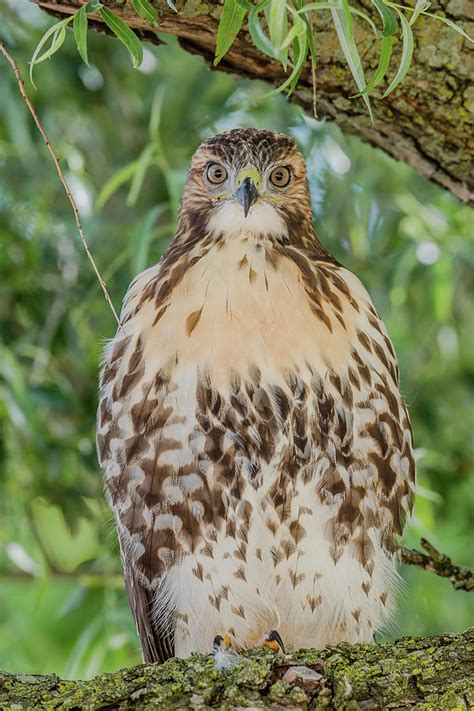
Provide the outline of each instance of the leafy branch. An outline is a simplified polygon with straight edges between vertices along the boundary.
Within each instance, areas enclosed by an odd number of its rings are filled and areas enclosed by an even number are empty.
[[[217,32],[214,65],[218,64],[231,49],[239,33],[246,22],[252,43],[263,54],[280,63],[288,75],[273,92],[285,92],[289,97],[295,90],[309,60],[311,66],[314,92],[316,84],[317,46],[317,18],[319,11],[330,11],[342,52],[349,67],[358,91],[352,98],[362,97],[372,118],[370,98],[388,77],[394,44],[399,36],[403,47],[399,64],[388,86],[380,98],[388,97],[405,78],[410,68],[414,52],[413,25],[423,16],[441,22],[470,42],[474,41],[461,27],[448,18],[428,11],[431,5],[430,0],[416,0],[414,7],[389,0],[370,0],[379,17],[381,28],[376,24],[370,16],[347,0],[319,0],[315,2],[303,0],[224,0]],[[76,44],[83,61],[88,63],[87,41],[88,13],[98,13],[108,28],[124,45],[130,53],[134,67],[138,67],[144,57],[140,39],[120,17],[98,0],[91,0],[73,15],[58,22],[48,29],[39,41],[30,63],[30,75],[32,82],[34,67],[55,54],[64,42],[67,28],[72,22]],[[380,45],[378,67],[367,82],[354,30],[354,19],[368,23]],[[157,8],[148,0],[129,0],[136,15],[153,28],[160,29]],[[167,0],[169,7],[178,12],[171,0]]]

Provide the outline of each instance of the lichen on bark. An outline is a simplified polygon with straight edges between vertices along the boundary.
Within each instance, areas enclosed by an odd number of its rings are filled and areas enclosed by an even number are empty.
[[[245,708],[290,709],[342,709],[346,711],[411,708],[426,711],[450,711],[474,708],[474,629],[462,634],[452,634],[423,638],[404,638],[393,644],[345,644],[323,650],[304,650],[284,657],[265,650],[254,650],[242,654],[243,660],[231,670],[220,671],[215,668],[213,658],[195,654],[187,659],[172,659],[161,665],[143,665],[99,676],[89,681],[65,681],[56,676],[32,676],[0,672],[0,708],[57,709],[133,708],[142,709],[241,709]],[[290,667],[307,667],[308,676],[293,674],[294,682],[288,683],[284,678]]]

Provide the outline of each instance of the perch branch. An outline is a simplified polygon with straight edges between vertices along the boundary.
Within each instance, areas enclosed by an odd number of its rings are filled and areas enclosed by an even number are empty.
[[[393,644],[346,644],[321,650],[303,650],[283,657],[264,650],[255,650],[242,653],[242,662],[231,669],[220,672],[216,670],[212,657],[194,654],[188,659],[171,659],[161,665],[143,665],[102,675],[88,681],[61,680],[56,675],[44,676],[14,674],[0,671],[0,708],[55,709],[161,709],[227,710],[234,709],[279,709],[287,711],[301,711],[305,709],[332,709],[336,711],[403,709],[434,709],[441,711],[472,708],[474,701],[474,681],[472,676],[474,644],[474,630],[465,633],[423,638],[408,637]]]
[[[109,295],[106,284],[101,275],[91,253],[83,231],[78,209],[68,184],[61,169],[59,159],[53,148],[49,139],[40,121],[33,105],[26,92],[24,84],[17,64],[15,60],[11,55],[3,42],[0,42],[0,50],[13,69],[19,89],[23,99],[27,106],[54,162],[59,178],[63,186],[72,208],[78,232],[84,249],[101,287],[106,301],[110,308],[119,327],[120,321],[114,306]]]
[[[464,590],[470,592],[474,590],[474,570],[466,566],[455,565],[447,555],[439,552],[430,542],[423,538],[419,541],[426,553],[418,552],[420,551],[404,548],[402,549],[401,558],[403,563],[421,568],[427,571],[432,572],[439,576],[449,579],[453,588],[457,590]]]

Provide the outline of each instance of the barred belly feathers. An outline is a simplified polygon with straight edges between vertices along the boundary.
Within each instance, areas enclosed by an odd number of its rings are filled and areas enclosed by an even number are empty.
[[[410,422],[400,392],[396,357],[385,328],[361,282],[328,253],[314,235],[304,160],[289,137],[269,131],[239,128],[206,140],[195,153],[182,197],[177,234],[159,263],[136,277],[126,293],[118,333],[106,347],[100,381],[98,444],[108,498],[116,519],[126,587],[146,662],[210,651],[216,635],[224,635],[235,650],[260,646],[274,629],[288,650],[368,640],[392,617],[397,586],[396,557],[404,522],[411,509],[415,475]]]

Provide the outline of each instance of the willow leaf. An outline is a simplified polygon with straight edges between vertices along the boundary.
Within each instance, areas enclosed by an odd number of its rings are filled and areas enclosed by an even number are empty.
[[[35,66],[53,55],[63,44],[65,37],[65,28],[68,23],[72,21],[74,16],[72,14],[71,16],[54,24],[44,33],[35,49],[32,57],[30,61],[30,77],[31,83],[35,86],[33,78],[33,71]],[[40,54],[43,48],[51,37],[51,45],[41,54]]]
[[[265,34],[260,23],[259,16],[260,12],[265,9],[269,2],[269,0],[263,0],[261,2],[251,8],[248,21],[250,34],[254,45],[263,53],[270,57],[279,61],[284,62],[284,56],[279,48],[273,46],[272,42],[270,40]]]
[[[96,209],[99,211],[103,208],[108,201],[120,187],[132,179],[136,171],[138,160],[135,160],[122,168],[113,175],[111,177],[105,184],[100,191],[95,204]]]
[[[403,41],[402,54],[399,67],[393,79],[382,98],[385,98],[394,91],[405,77],[410,67],[413,55],[414,43],[413,34],[410,23],[400,11],[398,12],[402,26],[402,39]]]
[[[136,69],[140,65],[143,59],[143,49],[140,41],[136,35],[126,24],[123,20],[114,13],[105,7],[100,7],[99,13],[107,26],[126,47],[131,55],[133,65]]]
[[[222,14],[220,20],[217,33],[216,46],[214,65],[217,65],[230,48],[241,28],[247,11],[240,6],[235,0],[225,0]]]
[[[382,37],[389,37],[393,36],[397,32],[398,26],[397,20],[395,15],[385,3],[383,0],[372,0],[383,21],[383,26]]]
[[[270,38],[271,42],[275,47],[279,47],[282,45],[284,38],[287,33],[287,10],[285,0],[271,0],[270,5],[268,23]]]
[[[469,41],[469,42],[474,43],[474,38],[469,35],[458,25],[451,20],[445,17],[436,14],[423,11],[421,14],[434,18],[440,21],[448,26]]]
[[[87,41],[87,32],[88,24],[86,8],[87,7],[83,6],[74,14],[73,27],[74,37],[78,51],[84,63],[89,67]]]
[[[157,11],[155,7],[147,0],[132,0],[132,4],[134,9],[138,16],[147,22],[151,26],[157,26]]]
[[[306,32],[306,25],[304,19],[299,15],[298,11],[294,10],[289,4],[288,9],[292,15],[292,20],[293,24],[292,27],[283,41],[281,45],[281,49],[285,49],[290,46],[297,37],[303,36]]]
[[[392,53],[393,37],[389,36],[390,37],[383,37],[382,41],[381,50],[378,67],[373,76],[363,91],[361,91],[351,97],[352,98],[365,95],[376,87],[383,79],[388,69]]]
[[[417,0],[412,16],[409,23],[412,26],[421,13],[427,10],[431,6],[431,2],[428,0]]]
[[[270,95],[280,93],[288,88],[288,97],[293,92],[306,61],[308,50],[308,44],[306,35],[306,31],[304,35],[297,35],[293,48],[294,60],[294,65],[290,76],[278,87],[269,94]]]
[[[339,0],[338,7],[331,9],[333,20],[341,47],[354,79],[355,82],[361,93],[366,89],[366,82],[360,56],[354,38],[350,11],[347,0]],[[373,121],[373,115],[369,97],[364,93],[362,97],[367,107],[372,121]]]

